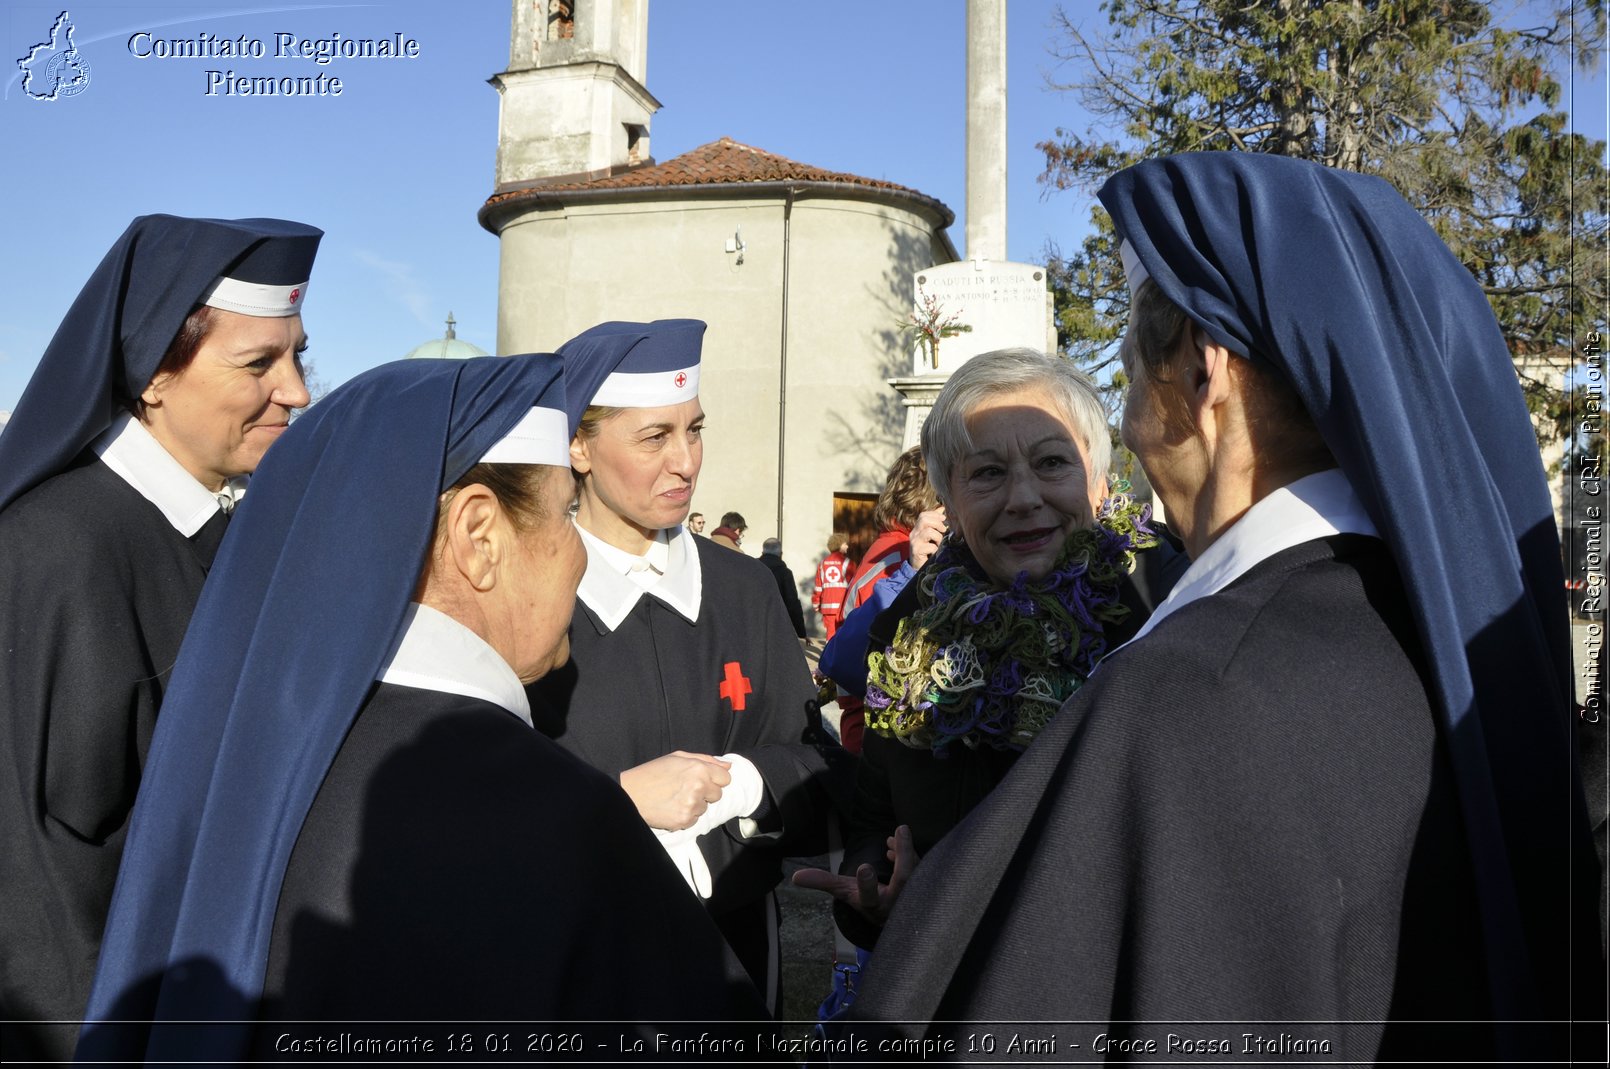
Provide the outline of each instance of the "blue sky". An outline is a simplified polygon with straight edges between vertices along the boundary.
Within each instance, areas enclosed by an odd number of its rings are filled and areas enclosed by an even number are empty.
[[[491,351],[496,341],[497,241],[474,218],[492,185],[499,99],[486,80],[507,66],[509,6],[505,0],[382,0],[366,4],[236,5],[128,0],[72,3],[69,9],[90,83],[76,96],[43,103],[26,97],[14,61],[47,36],[63,6],[9,0],[0,11],[0,121],[7,163],[0,184],[0,411],[14,407],[43,349],[83,281],[131,217],[151,212],[227,217],[270,215],[303,220],[327,231],[304,314],[316,373],[330,386],[438,336],[451,309],[461,337]],[[662,161],[723,135],[814,165],[902,183],[943,200],[958,216],[952,239],[964,245],[964,0],[870,0],[856,5],[813,5],[755,0],[653,0],[646,84],[664,106],[652,123],[652,154]],[[1054,0],[1009,0],[1009,256],[1034,261],[1049,238],[1071,247],[1088,223],[1091,200],[1073,191],[1042,197],[1036,143],[1059,126],[1084,128],[1073,99],[1046,89]],[[313,61],[273,56],[276,33],[302,38],[411,38],[420,44],[417,59]],[[340,97],[258,98],[207,95],[207,69],[254,75],[337,76],[343,83]],[[270,53],[264,59],[137,58],[127,42],[141,30],[160,37],[258,38]],[[1575,126],[1595,137],[1605,137],[1605,80],[1573,78]],[[1072,0],[1065,7],[1076,18],[1096,20],[1095,3]]]

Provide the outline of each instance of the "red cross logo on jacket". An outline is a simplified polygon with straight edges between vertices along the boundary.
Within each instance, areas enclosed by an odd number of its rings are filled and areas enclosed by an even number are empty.
[[[754,690],[749,679],[744,676],[739,661],[724,663],[724,677],[719,688],[719,696],[730,701],[734,711],[744,711],[746,707],[746,695]]]

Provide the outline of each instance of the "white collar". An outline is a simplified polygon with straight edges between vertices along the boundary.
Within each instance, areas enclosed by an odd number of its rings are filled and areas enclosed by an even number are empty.
[[[1167,617],[1192,602],[1221,591],[1260,562],[1296,545],[1337,534],[1380,536],[1344,473],[1338,467],[1306,476],[1280,488],[1254,504],[1195,559],[1171,591],[1127,645],[1142,639]]]
[[[651,594],[691,622],[697,622],[702,596],[702,571],[693,537],[681,526],[659,531],[647,555],[641,556],[630,554],[608,545],[578,524],[577,528],[588,554],[588,564],[577,595],[599,618],[607,630],[615,631],[645,593]],[[646,573],[655,568],[662,568],[661,574],[652,577]],[[661,564],[655,564],[655,556],[660,556]]]
[[[175,459],[136,418],[126,412],[120,414],[104,432],[91,443],[91,448],[106,465],[159,510],[173,527],[186,538],[195,534],[221,508],[232,509],[245,491],[245,477],[230,480],[223,491],[216,493],[208,490]]]
[[[503,657],[479,636],[452,617],[423,604],[411,603],[406,613],[400,638],[377,678],[380,682],[480,699],[500,706],[532,727],[530,708],[523,685]]]
[[[585,543],[597,549],[606,567],[617,574],[625,575],[635,583],[646,590],[652,589],[669,570],[669,546],[665,530],[657,532],[645,553],[637,555],[609,544],[578,525],[578,531],[583,537]]]

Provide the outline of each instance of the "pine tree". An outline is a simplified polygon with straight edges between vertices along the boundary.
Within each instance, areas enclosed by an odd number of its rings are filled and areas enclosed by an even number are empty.
[[[1491,5],[1474,0],[1105,0],[1106,31],[1088,34],[1061,10],[1054,54],[1081,77],[1059,88],[1076,93],[1098,126],[1082,136],[1062,129],[1039,146],[1047,157],[1041,181],[1052,188],[1091,191],[1116,170],[1144,157],[1197,150],[1267,151],[1385,177],[1426,217],[1482,285],[1510,344],[1529,402],[1547,425],[1568,403],[1542,366],[1568,366],[1577,338],[1598,327],[1606,302],[1607,190],[1603,143],[1567,131],[1558,70],[1592,69],[1605,28],[1605,0],[1590,0],[1573,11],[1548,11],[1534,5],[1501,24]],[[1049,274],[1056,298],[1060,346],[1094,371],[1113,367],[1128,298],[1106,215],[1096,208],[1090,235],[1069,256],[1048,245]]]

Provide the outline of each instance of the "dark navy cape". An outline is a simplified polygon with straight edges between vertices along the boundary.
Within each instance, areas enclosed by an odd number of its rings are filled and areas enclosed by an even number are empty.
[[[1203,153],[1150,161],[1116,175],[1101,193],[1117,227],[1163,292],[1224,346],[1275,368],[1294,387],[1392,552],[1402,574],[1435,689],[1437,717],[1452,762],[1482,906],[1482,936],[1496,1015],[1505,1019],[1558,1019],[1604,1013],[1603,955],[1588,935],[1599,882],[1576,773],[1569,634],[1558,533],[1539,452],[1509,350],[1481,287],[1423,219],[1384,180],[1284,158],[1241,153]]]
[[[879,940],[854,1012],[868,1021],[918,1021],[899,1030],[966,1041],[970,1022],[1001,1022],[989,1030],[1007,1036],[1014,1022],[1081,1021],[1090,1025],[1061,1029],[1061,1049],[1085,1057],[1098,1033],[1167,1049],[1168,1036],[1231,1042],[1227,1049],[1173,1051],[1177,1057],[1244,1053],[1242,1034],[1324,1040],[1334,1060],[1367,1063],[1396,1056],[1486,1062],[1495,1057],[1491,1026],[1407,1030],[1386,1021],[1490,1019],[1472,876],[1447,751],[1434,726],[1424,663],[1397,570],[1379,540],[1340,536],[1287,549],[1257,565],[1225,590],[1180,609],[1146,637],[1114,653],[1027,750],[993,792],[920,863]],[[1539,1042],[1539,1058],[1563,1049]]]
[[[0,733],[0,765],[12,770],[0,798],[0,896],[7,904],[0,914],[0,994],[7,1058],[61,1061],[71,1056],[77,1024],[33,1027],[15,1022],[82,1019],[132,807],[171,668],[228,518],[222,511],[187,540],[152,503],[89,452],[76,465],[30,491],[0,513],[0,705],[6,711]]]
[[[290,858],[276,911],[265,984],[264,1020],[645,1021],[616,1031],[637,1036],[657,1022],[766,1019],[754,989],[618,784],[587,766],[499,706],[477,699],[382,683],[368,696],[314,800]],[[267,1023],[257,1033],[257,1047],[268,1058],[281,1028]]]

